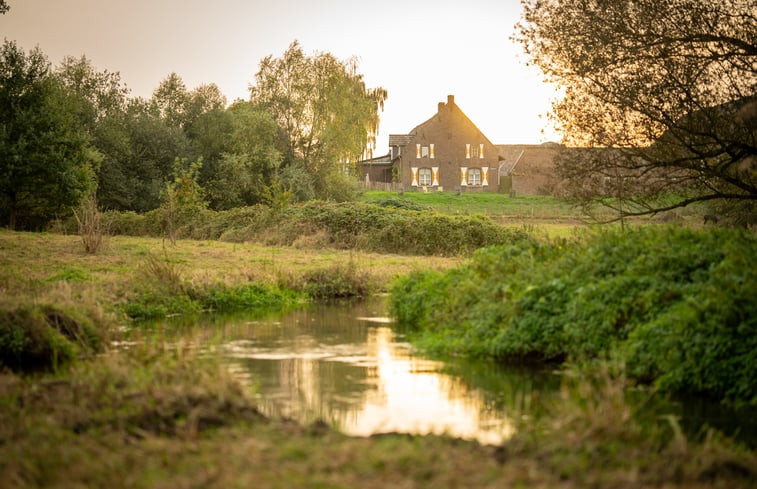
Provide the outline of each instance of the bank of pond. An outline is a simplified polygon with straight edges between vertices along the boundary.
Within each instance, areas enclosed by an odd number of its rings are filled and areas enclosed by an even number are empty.
[[[525,239],[511,245],[479,249],[463,266],[443,272],[431,270],[418,271],[398,280],[391,290],[392,313],[401,324],[414,330],[413,339],[424,349],[449,354],[489,357],[509,362],[571,363],[591,369],[599,362],[642,384],[650,384],[664,392],[696,394],[733,402],[757,404],[757,242],[753,233],[733,230],[700,230],[647,226],[629,232],[605,231],[582,239],[545,242]]]

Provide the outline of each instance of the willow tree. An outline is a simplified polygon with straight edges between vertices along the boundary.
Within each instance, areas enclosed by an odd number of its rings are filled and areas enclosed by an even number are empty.
[[[757,187],[757,14],[753,0],[641,0],[625,1],[603,0],[522,0],[524,13],[514,38],[522,44],[532,63],[538,66],[550,81],[561,87],[565,95],[553,104],[551,115],[567,145],[611,149],[562,152],[557,167],[570,194],[586,203],[599,200],[626,215],[652,214],[703,201],[740,208],[742,217],[753,218]]]
[[[302,166],[313,179],[318,194],[323,197],[335,181],[360,158],[368,145],[375,143],[379,122],[379,115],[388,92],[382,88],[368,88],[357,70],[357,60],[341,61],[328,53],[305,54],[298,42],[294,41],[279,59],[270,55],[261,61],[255,79],[255,85],[250,86],[251,101],[268,109],[274,117],[282,132],[280,148],[287,164]]]

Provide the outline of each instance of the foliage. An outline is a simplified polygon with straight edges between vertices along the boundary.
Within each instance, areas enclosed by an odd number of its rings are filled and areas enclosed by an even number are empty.
[[[701,201],[754,201],[757,190],[754,178],[757,141],[757,72],[754,61],[757,54],[757,23],[752,2],[741,0],[697,0],[614,2],[595,0],[523,0],[524,12],[516,37],[532,60],[565,95],[553,105],[552,114],[568,145],[613,148],[563,152],[557,168],[566,180],[566,189],[578,200],[587,204],[596,199],[618,211],[621,216],[655,213]],[[754,221],[753,205],[746,217]]]
[[[426,347],[447,351],[509,359],[559,361],[566,359],[581,362],[602,358],[614,358],[632,378],[653,383],[665,390],[703,393],[717,397],[757,402],[757,371],[755,365],[757,313],[752,297],[757,293],[757,281],[754,276],[757,240],[750,234],[722,230],[708,231],[647,227],[629,233],[605,232],[582,241],[547,243],[521,241],[513,245],[479,250],[465,266],[446,272],[418,272],[397,282],[392,289],[392,309],[400,322],[418,327]]]
[[[74,308],[48,305],[15,304],[1,304],[0,309],[0,367],[20,372],[31,372],[45,370],[55,370],[69,363],[79,355],[92,354],[103,350],[108,326],[97,323],[97,318],[92,318]]]
[[[370,276],[359,268],[351,258],[347,263],[338,263],[330,266],[314,269],[307,271],[297,278],[283,281],[286,287],[303,292],[316,301],[367,297],[372,291],[372,281]]]
[[[395,197],[388,197],[386,198],[372,200],[371,202],[382,207],[388,207],[400,209],[419,211],[431,209],[429,207],[411,200],[402,199]]]
[[[74,205],[93,188],[95,172],[101,157],[90,145],[89,139],[78,123],[76,116],[76,100],[56,78],[50,75],[48,61],[39,50],[33,50],[27,54],[13,42],[5,40],[0,51],[0,186],[1,218],[11,229],[18,225],[27,228],[38,228]]]
[[[268,112],[247,102],[235,102],[228,110],[228,132],[222,151],[203,175],[202,182],[207,191],[212,208],[220,210],[259,203],[263,200],[266,187],[270,185],[280,164],[281,157],[275,146],[278,129],[274,120]]]
[[[204,192],[198,183],[199,171],[202,165],[202,160],[187,164],[186,159],[181,160],[177,158],[174,163],[173,181],[166,184],[163,196],[163,202],[158,210],[164,235],[175,245],[178,227],[185,225],[193,219],[207,207]]]
[[[317,53],[311,56],[306,56],[298,42],[294,41],[279,59],[270,55],[261,61],[254,85],[250,87],[251,101],[268,109],[275,119],[282,132],[281,150],[286,165],[297,164],[306,169],[312,179],[317,197],[347,200],[340,193],[341,188],[332,184],[339,182],[347,163],[357,161],[367,146],[374,143],[379,121],[378,113],[386,97],[386,91],[381,88],[367,88],[362,77],[357,71],[357,62],[354,58],[346,62],[339,61],[330,53]]]
[[[414,211],[354,202],[340,203],[313,201],[302,204],[285,205],[290,201],[286,200],[275,208],[261,206],[233,209],[228,211],[195,213],[177,231],[176,237],[200,239],[219,239],[231,241],[255,241],[269,244],[305,246],[312,240],[313,245],[380,252],[428,255],[453,255],[470,252],[480,247],[532,239],[526,229],[505,228],[482,216],[445,215],[426,211]],[[114,233],[159,236],[161,231],[152,212],[140,217],[130,213],[122,214],[110,213],[107,218]]]

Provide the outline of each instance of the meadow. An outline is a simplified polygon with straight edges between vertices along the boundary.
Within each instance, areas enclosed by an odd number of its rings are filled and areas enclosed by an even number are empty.
[[[114,348],[124,331],[139,328],[142,317],[201,314],[222,309],[264,313],[294,307],[306,307],[309,302],[384,292],[430,273],[460,275],[483,255],[487,262],[500,262],[524,249],[547,249],[554,240],[535,229],[518,228],[503,233],[490,229],[487,217],[464,215],[473,209],[459,206],[461,221],[435,221],[481,227],[479,238],[496,247],[477,253],[460,235],[449,235],[458,244],[429,251],[412,244],[411,253],[376,251],[390,241],[356,240],[355,222],[371,233],[371,221],[396,218],[410,222],[395,228],[414,236],[413,221],[428,213],[382,205],[330,204],[291,210],[293,218],[279,235],[252,225],[258,211],[238,211],[236,225],[229,226],[231,215],[210,215],[215,221],[189,223],[184,231],[188,237],[212,227],[221,239],[178,239],[172,244],[166,237],[109,235],[95,254],[86,253],[77,234],[0,232],[0,348],[4,364],[0,377],[0,480],[18,488],[90,486],[127,487],[437,487],[753,487],[757,477],[755,452],[709,431],[701,440],[687,440],[673,418],[643,425],[624,398],[629,379],[601,366],[564,379],[573,384],[560,404],[537,417],[519,420],[516,436],[501,446],[487,446],[442,436],[378,435],[366,438],[350,438],[321,423],[304,426],[285,420],[265,418],[255,407],[254,393],[241,387],[214,356],[199,357],[189,346],[164,344],[158,332],[143,343],[127,349]],[[309,239],[290,239],[290,231],[306,220],[317,225]],[[125,216],[137,230],[150,230],[150,216]],[[11,361],[27,350],[33,360]],[[547,275],[545,269],[533,268],[537,276]],[[560,284],[547,282],[550,291]],[[464,279],[461,291],[472,282]],[[586,241],[578,236],[567,241]]]

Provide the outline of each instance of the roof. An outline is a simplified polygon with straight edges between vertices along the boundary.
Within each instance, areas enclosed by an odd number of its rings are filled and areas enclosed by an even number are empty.
[[[389,146],[398,146],[402,147],[407,145],[411,141],[412,136],[408,134],[403,135],[393,134],[395,135],[389,134]]]
[[[554,160],[561,147],[561,146],[554,143],[545,143],[538,145],[496,145],[501,160],[500,167],[500,174],[509,175],[516,174],[550,174],[554,173]]]
[[[467,124],[473,127],[478,133],[482,135],[484,139],[488,144],[492,144],[488,138],[456,104],[453,95],[448,95],[446,103],[442,102],[438,103],[438,111],[428,119],[415,127],[407,134],[402,135],[394,134],[395,135],[389,134],[389,147],[394,146],[405,147],[417,135],[418,131],[439,117],[441,111],[446,108],[449,109],[454,109],[463,117]]]
[[[392,161],[389,152],[385,155],[365,160],[357,162],[363,164],[376,165],[384,164],[388,165],[392,163]]]

